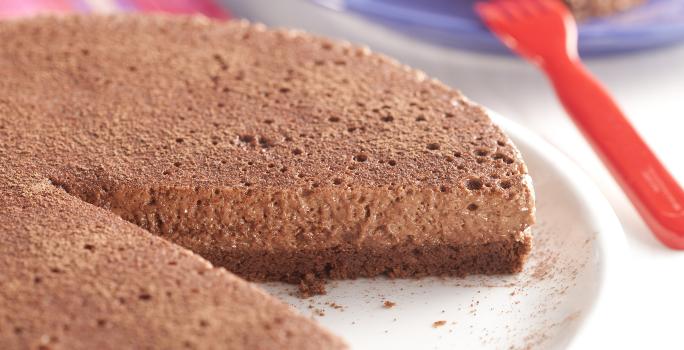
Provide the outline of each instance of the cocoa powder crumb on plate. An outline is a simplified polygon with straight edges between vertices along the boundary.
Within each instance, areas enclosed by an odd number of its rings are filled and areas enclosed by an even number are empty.
[[[322,317],[325,316],[325,310],[319,308],[315,308],[313,311],[313,314],[316,316]]]
[[[396,303],[388,300],[387,300],[383,302],[383,307],[387,309],[393,308],[395,305],[396,307]]]
[[[338,310],[344,311],[344,306],[341,305],[334,302],[326,302],[326,306],[327,305],[332,308]]]
[[[304,276],[300,281],[298,290],[300,298],[307,298],[311,297],[315,295],[322,295],[326,294],[325,281],[321,279],[310,273]]]
[[[434,328],[438,328],[446,324],[447,321],[445,320],[441,320],[433,322],[432,327]]]

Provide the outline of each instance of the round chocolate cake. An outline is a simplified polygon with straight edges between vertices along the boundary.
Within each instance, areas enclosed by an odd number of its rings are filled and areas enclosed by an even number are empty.
[[[362,48],[286,30],[273,30],[239,21],[220,23],[192,17],[97,16],[93,17],[48,17],[0,22],[0,241],[0,348],[118,349],[123,348],[344,349],[344,342],[243,279],[302,283],[303,292],[319,292],[320,280],[388,275],[394,277],[514,273],[520,271],[532,245],[529,227],[534,222],[534,199],[527,170],[516,148],[481,108],[451,89],[417,71]]]

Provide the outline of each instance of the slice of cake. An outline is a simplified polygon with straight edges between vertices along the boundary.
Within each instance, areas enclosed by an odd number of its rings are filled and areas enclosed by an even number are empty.
[[[0,307],[0,349],[346,349],[343,341],[324,330],[309,318],[297,314],[287,306],[221,268],[214,268],[205,260],[180,247],[154,236],[106,211],[78,200],[31,174],[0,167],[0,202],[4,203],[0,222]]]
[[[49,18],[0,22],[0,197],[8,215],[0,216],[0,237],[3,241],[0,304],[0,344],[10,347],[56,341],[70,347],[126,347],[132,343],[178,346],[186,342],[201,347],[262,348],[339,348],[342,342],[218,266],[250,280],[316,283],[320,280],[388,275],[394,277],[512,273],[520,271],[530,249],[534,207],[532,190],[525,165],[509,139],[490,121],[486,111],[437,81],[369,50],[292,31],[270,30],[243,22],[218,23],[196,18],[113,16]]]

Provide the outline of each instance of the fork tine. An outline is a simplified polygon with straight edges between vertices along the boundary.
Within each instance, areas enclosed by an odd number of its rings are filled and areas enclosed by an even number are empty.
[[[534,15],[539,13],[541,9],[539,3],[538,5],[539,0],[518,0],[517,3],[520,8],[528,15]]]
[[[521,8],[517,3],[517,0],[494,0],[493,2],[497,7],[501,8],[504,13],[508,14],[511,19],[519,19],[524,18],[525,14]]]
[[[493,22],[499,23],[506,19],[507,15],[497,6],[490,2],[478,1],[475,5],[475,11],[488,22],[492,23]]]
[[[511,20],[511,15],[497,3],[480,1],[475,4],[475,10],[486,23],[492,32],[493,32],[508,45],[512,47],[517,46],[515,39],[507,33],[506,27],[508,27]]]

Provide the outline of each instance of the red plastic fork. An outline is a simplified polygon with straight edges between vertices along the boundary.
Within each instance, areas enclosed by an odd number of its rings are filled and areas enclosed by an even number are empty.
[[[631,125],[613,99],[597,80],[582,65],[577,50],[577,28],[573,16],[560,0],[495,0],[476,3],[475,9],[492,31],[511,49],[539,66],[550,79],[561,102],[578,127],[589,141],[656,236],[666,245],[674,249],[684,249],[684,192]]]

